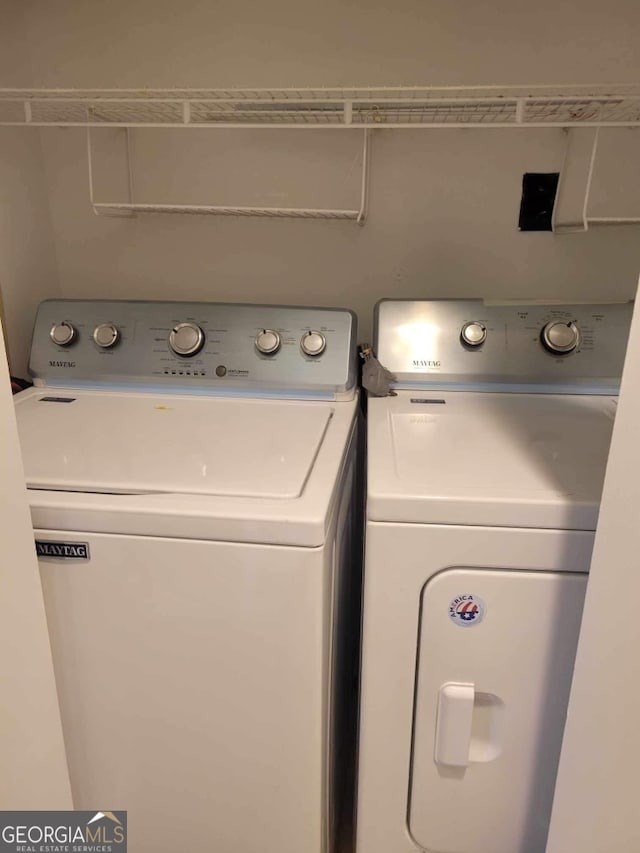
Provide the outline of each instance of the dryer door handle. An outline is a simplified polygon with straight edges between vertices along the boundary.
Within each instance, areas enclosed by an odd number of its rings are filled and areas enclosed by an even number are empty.
[[[434,750],[434,759],[436,764],[452,767],[466,768],[470,761],[469,755],[471,743],[475,693],[475,685],[471,683],[457,683],[449,682],[442,685],[439,689]]]

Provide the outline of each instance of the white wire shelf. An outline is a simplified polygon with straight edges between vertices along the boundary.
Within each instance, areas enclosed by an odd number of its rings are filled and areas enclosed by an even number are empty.
[[[179,90],[0,89],[0,125],[150,127],[227,127],[348,128],[387,127],[392,128],[465,126],[470,127],[640,127],[640,86],[628,84],[609,85],[502,87],[392,87],[374,88]]]
[[[138,128],[312,128],[364,130],[360,207],[356,209],[335,209],[202,205],[154,204],[134,201],[132,167],[129,161],[129,200],[121,202],[102,202],[94,197],[90,139],[88,143],[90,193],[92,207],[98,215],[132,216],[138,213],[183,213],[261,217],[354,220],[362,224],[367,216],[368,134],[371,128],[561,128],[566,129],[595,128],[595,134],[582,211],[565,223],[556,222],[557,230],[587,230],[590,225],[639,224],[640,217],[589,217],[587,207],[596,154],[599,127],[640,127],[640,84],[599,85],[438,87],[410,87],[277,89],[0,89],[0,126],[76,126],[88,129],[104,127],[129,129]]]

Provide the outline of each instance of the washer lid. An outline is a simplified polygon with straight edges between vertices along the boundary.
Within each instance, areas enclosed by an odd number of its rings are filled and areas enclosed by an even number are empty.
[[[592,396],[403,391],[393,398],[370,399],[369,418],[368,518],[383,521],[595,530],[615,411],[615,399]]]
[[[298,497],[302,492],[332,416],[333,404],[270,400],[258,400],[84,391],[69,389],[38,389],[19,400],[16,410],[27,484],[30,488],[66,491],[131,494],[165,493],[282,499]]]

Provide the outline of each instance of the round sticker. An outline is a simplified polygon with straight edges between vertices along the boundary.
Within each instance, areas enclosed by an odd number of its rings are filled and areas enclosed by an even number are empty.
[[[484,602],[478,596],[471,594],[462,594],[451,600],[449,604],[449,618],[457,625],[461,627],[472,627],[477,625],[483,620],[486,609]]]

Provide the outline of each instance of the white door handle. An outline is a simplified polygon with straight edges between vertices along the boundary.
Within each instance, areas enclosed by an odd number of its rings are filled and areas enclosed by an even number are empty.
[[[471,740],[475,693],[474,684],[449,682],[442,685],[439,690],[435,737],[434,754],[435,763],[455,767],[467,767],[469,763],[469,755]]]

